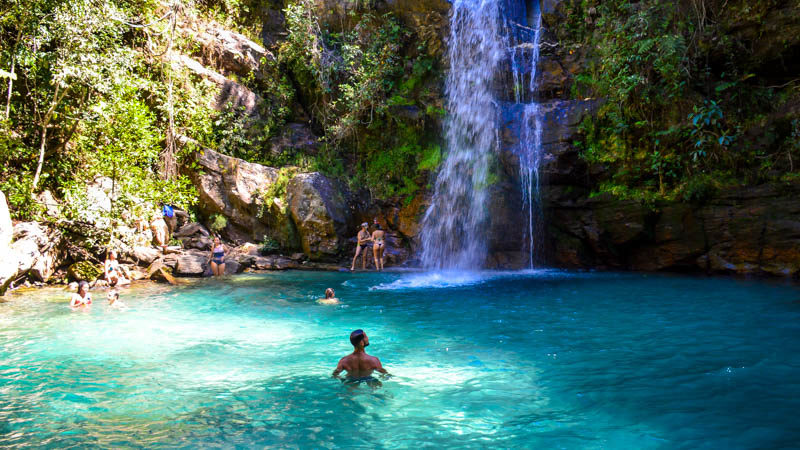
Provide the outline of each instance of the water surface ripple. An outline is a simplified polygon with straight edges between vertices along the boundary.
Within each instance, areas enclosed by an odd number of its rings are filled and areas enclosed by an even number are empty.
[[[108,310],[100,301],[83,313],[68,309],[63,291],[47,290],[8,297],[0,305],[0,447],[224,447],[405,448],[409,447],[668,448],[789,448],[800,442],[796,413],[800,407],[800,288],[771,282],[634,274],[549,272],[545,271],[444,274],[406,273],[360,274],[286,272],[204,281],[175,289],[152,285],[122,292],[129,311]],[[344,386],[329,376],[339,357],[349,352],[348,332],[363,327],[371,337],[370,351],[395,375],[378,388]],[[326,287],[334,287],[343,304],[329,307],[315,302]]]

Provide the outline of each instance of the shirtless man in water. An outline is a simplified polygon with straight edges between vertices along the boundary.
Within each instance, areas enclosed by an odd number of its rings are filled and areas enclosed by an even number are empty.
[[[342,358],[333,372],[333,377],[337,379],[342,371],[347,371],[347,380],[354,381],[378,381],[371,378],[371,374],[376,370],[382,374],[387,375],[389,374],[382,366],[380,360],[376,357],[367,355],[364,349],[369,345],[369,340],[366,334],[363,330],[359,329],[352,332],[350,336],[350,341],[354,348],[353,353]]]

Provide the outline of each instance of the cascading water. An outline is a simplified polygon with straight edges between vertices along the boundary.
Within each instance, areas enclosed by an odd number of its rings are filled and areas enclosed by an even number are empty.
[[[446,81],[446,94],[448,114],[445,127],[447,156],[439,172],[432,201],[424,217],[421,237],[423,250],[421,257],[423,266],[432,269],[472,269],[482,266],[486,255],[485,232],[487,194],[486,187],[488,155],[497,147],[496,131],[497,125],[496,103],[491,91],[491,83],[496,70],[507,49],[498,0],[454,0],[452,7],[448,53],[450,68]]]
[[[531,269],[537,263],[541,252],[540,238],[543,233],[543,224],[540,191],[540,174],[539,170],[542,157],[542,140],[543,124],[541,107],[536,98],[537,88],[537,69],[539,60],[542,25],[541,13],[538,2],[534,1],[529,3],[531,9],[528,13],[529,25],[533,43],[516,45],[512,62],[515,84],[519,83],[520,88],[515,89],[517,103],[522,104],[522,116],[520,128],[519,145],[516,151],[519,159],[521,188],[523,199],[523,206],[527,211],[528,264]],[[527,92],[521,88],[523,75],[527,70],[529,78]],[[520,57],[519,52],[529,52],[528,58]],[[529,62],[525,65],[516,64],[520,60]]]
[[[528,14],[512,14],[526,7],[521,2],[512,0],[454,0],[452,6],[448,52],[450,67],[446,82],[448,116],[445,127],[447,156],[438,175],[431,203],[423,219],[421,260],[423,267],[430,269],[478,269],[486,259],[487,197],[487,167],[490,154],[498,149],[498,112],[500,105],[492,90],[498,69],[502,62],[510,60],[515,103],[521,111],[518,148],[514,149],[519,159],[522,195],[528,218],[526,234],[528,239],[529,265],[533,267],[538,253],[537,236],[541,235],[541,210],[539,196],[539,164],[541,159],[542,123],[539,104],[535,102],[536,77],[541,29],[541,16],[537,0],[530,3]],[[528,74],[528,84],[522,81]],[[521,25],[527,19],[529,26]]]

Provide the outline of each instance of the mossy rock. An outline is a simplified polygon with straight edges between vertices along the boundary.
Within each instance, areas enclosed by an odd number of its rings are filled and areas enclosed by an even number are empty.
[[[69,279],[75,281],[81,281],[94,282],[102,273],[102,269],[87,261],[80,261],[69,266],[67,273]]]

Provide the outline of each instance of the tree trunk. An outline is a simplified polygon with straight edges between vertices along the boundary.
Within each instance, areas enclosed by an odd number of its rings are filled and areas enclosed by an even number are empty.
[[[32,199],[39,180],[43,164],[45,154],[47,127],[46,123],[42,125],[41,135],[41,139],[39,153],[39,157],[35,174],[31,187],[30,194]]]
[[[10,105],[13,86],[13,77],[15,73],[15,54],[12,58],[11,69],[10,73],[13,76],[9,77],[8,86],[7,100],[5,112],[5,119],[8,120],[10,116]]]

